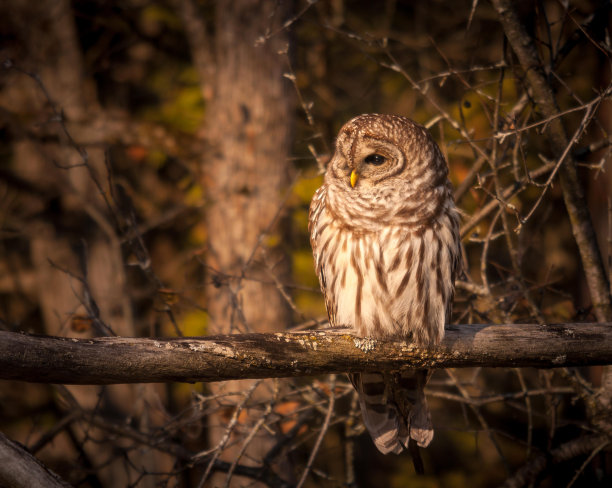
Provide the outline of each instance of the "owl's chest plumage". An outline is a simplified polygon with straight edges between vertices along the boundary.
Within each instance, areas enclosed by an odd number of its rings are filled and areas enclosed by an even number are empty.
[[[456,238],[453,227],[456,223],[452,212],[443,212],[427,227],[421,226],[382,224],[364,230],[346,225],[327,204],[325,187],[316,193],[311,206],[310,230],[316,268],[325,298],[331,326],[352,326],[360,336],[394,339],[410,339],[420,344],[438,343],[442,338],[453,291],[453,270],[455,263]]]

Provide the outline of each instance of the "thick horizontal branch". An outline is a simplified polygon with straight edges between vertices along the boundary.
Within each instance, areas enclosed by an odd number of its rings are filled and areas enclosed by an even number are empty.
[[[602,364],[612,364],[612,323],[594,324],[566,324],[544,325],[522,324],[498,325],[464,325],[448,327],[443,343],[435,348],[419,348],[410,343],[377,341],[332,331],[230,335],[195,338],[150,339],[113,337],[82,339],[39,336],[0,331],[0,378],[43,383],[90,384],[217,381],[235,379],[304,376],[330,373],[399,370],[411,368],[481,367],[524,367],[529,366],[545,368]]]

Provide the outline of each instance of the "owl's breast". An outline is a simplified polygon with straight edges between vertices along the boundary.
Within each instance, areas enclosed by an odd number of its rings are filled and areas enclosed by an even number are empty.
[[[313,249],[330,319],[332,326],[354,326],[357,335],[391,339],[410,339],[422,344],[439,342],[443,335],[448,303],[452,296],[453,285],[452,270],[454,256],[452,248],[455,243],[450,232],[440,232],[443,226],[439,224],[431,228],[414,231],[410,226],[392,225],[381,226],[377,232],[357,230],[334,218],[334,214],[326,208],[321,208],[316,223],[311,230],[311,235],[317,236],[313,242]]]

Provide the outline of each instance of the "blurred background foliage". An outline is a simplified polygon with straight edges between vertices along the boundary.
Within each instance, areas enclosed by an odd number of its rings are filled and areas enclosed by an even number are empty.
[[[100,186],[109,190],[100,168],[107,168],[115,188],[107,196],[113,208],[120,210],[120,247],[126,286],[120,289],[131,315],[130,335],[153,336],[206,335],[208,319],[205,286],[213,279],[205,263],[208,229],[202,216],[208,200],[202,181],[202,165],[206,165],[206,100],[177,8],[178,0],[74,0],[69,3],[82,63],[82,85],[87,109],[76,115],[46,80],[56,77],[60,86],[62,64],[37,65],[27,48],[34,38],[42,43],[53,16],[37,22],[18,1],[8,2],[0,21],[0,222],[0,327],[7,330],[80,336],[98,335],[89,311],[60,310],[52,321],[42,313],[40,287],[54,287],[40,270],[55,265],[68,269],[62,286],[70,293],[71,282],[85,270],[73,259],[69,265],[56,256],[36,263],[33,236],[48,235],[63,241],[78,257],[100,232],[94,216],[81,201],[67,197],[68,165],[79,165],[78,147],[88,151]],[[428,126],[449,162],[451,180],[456,187],[473,175],[457,199],[465,223],[494,198],[496,187],[488,165],[472,174],[478,156],[475,146],[490,154],[494,134],[529,125],[541,117],[525,97],[525,81],[504,38],[498,18],[489,2],[329,0],[317,2],[295,1],[288,54],[283,54],[287,80],[294,97],[294,137],[288,164],[297,175],[286,201],[287,229],[266,236],[266,246],[280,246],[291,258],[291,278],[283,284],[291,300],[293,322],[279,327],[325,321],[325,310],[313,267],[307,229],[308,207],[339,127],[349,118],[364,112],[400,113]],[[358,437],[354,453],[356,486],[464,487],[497,485],[531,456],[578,436],[586,424],[586,409],[566,373],[510,370],[436,372],[430,385],[436,440],[424,454],[428,475],[416,478],[409,457],[381,457],[365,434]],[[455,323],[594,321],[578,253],[558,184],[553,184],[529,220],[520,224],[515,215],[526,216],[541,195],[546,173],[508,201],[516,211],[507,215],[512,229],[510,241],[519,257],[520,268],[515,270],[499,217],[493,211],[464,233],[465,273],[458,288],[454,312]],[[610,85],[610,11],[605,2],[543,0],[516,4],[551,73],[560,111],[571,110],[593,99]],[[70,395],[51,386],[0,382],[0,429],[30,447],[56,424]],[[145,401],[149,430],[168,428],[172,438],[197,451],[207,446],[200,423],[207,412],[195,408],[207,385],[157,385]],[[582,156],[580,173],[602,249],[606,250],[606,207],[612,185],[609,148],[580,153],[580,149],[610,138],[610,101],[604,100],[572,151]],[[122,454],[92,460],[62,433],[35,453],[57,472],[79,486],[107,486],[95,467],[120,458],[127,465],[132,444],[116,447]],[[512,187],[527,170],[536,170],[552,159],[540,126],[517,133],[513,144],[500,145],[499,187]],[[343,420],[350,417],[350,388],[338,402],[340,420],[329,430],[308,486],[346,486]],[[599,453],[572,486],[611,486],[610,458]],[[167,457],[158,467],[157,486],[190,486],[198,476]],[[561,465],[536,480],[540,486],[567,486],[586,455]],[[293,462],[303,467],[314,442],[314,434],[301,432],[291,454]],[[596,16],[600,26],[557,60],[559,50]],[[470,398],[510,395],[478,406],[448,397],[458,383]],[[194,2],[206,26],[215,33],[214,1]],[[47,162],[29,168],[22,141],[31,142]],[[277,412],[285,422],[297,419],[295,399],[278,405]],[[580,125],[584,111],[576,110],[563,115],[569,135]],[[137,413],[124,419],[121,406],[104,406],[136,429],[144,426]],[[116,276],[109,261],[102,261],[109,274],[89,272],[90,281]],[[513,393],[555,387],[558,394],[527,396]],[[598,384],[601,367],[581,371],[593,384]],[[152,475],[130,478],[131,486],[149,483]],[[463,134],[440,115],[442,110],[461,126]],[[312,430],[321,424],[321,413],[306,423]],[[496,108],[503,114],[499,127],[493,127]],[[49,147],[53,144],[66,148],[70,156]],[[484,278],[488,280],[491,293],[482,292]],[[425,91],[414,90],[407,74]]]

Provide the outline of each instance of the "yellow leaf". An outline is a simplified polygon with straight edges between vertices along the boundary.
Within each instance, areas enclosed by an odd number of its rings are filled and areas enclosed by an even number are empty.
[[[204,311],[198,310],[194,310],[184,316],[180,324],[179,324],[182,331],[185,336],[203,336],[207,334],[208,315]]]
[[[203,195],[203,191],[202,187],[198,184],[192,184],[189,188],[185,194],[185,204],[195,206],[202,202]]]
[[[298,198],[301,203],[310,202],[315,192],[321,185],[323,181],[323,175],[319,175],[309,178],[304,178],[299,180],[294,186],[293,192]]]

